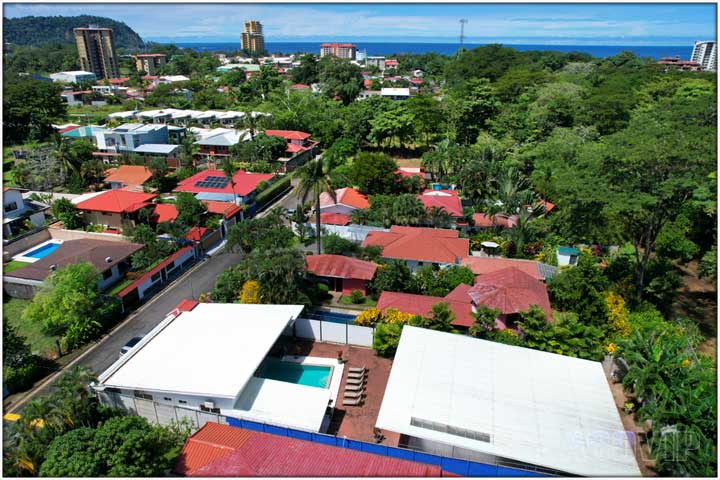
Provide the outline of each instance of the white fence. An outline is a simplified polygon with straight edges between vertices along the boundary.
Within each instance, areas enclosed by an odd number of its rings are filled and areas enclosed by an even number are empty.
[[[316,341],[347,344],[368,347],[372,347],[373,335],[373,328],[349,324],[302,318],[298,318],[294,324],[294,335],[300,338],[309,339]],[[284,334],[289,335],[293,335],[293,328],[291,327],[285,330]]]

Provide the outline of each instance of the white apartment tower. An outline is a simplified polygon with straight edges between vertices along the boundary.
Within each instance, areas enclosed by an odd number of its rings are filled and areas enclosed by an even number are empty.
[[[717,42],[711,41],[696,41],[692,52],[691,61],[694,61],[701,65],[702,69],[706,71],[717,71]]]

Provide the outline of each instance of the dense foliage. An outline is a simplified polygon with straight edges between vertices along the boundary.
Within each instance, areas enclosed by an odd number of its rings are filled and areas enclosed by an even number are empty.
[[[4,41],[11,44],[20,45],[32,45],[37,46],[47,43],[59,43],[74,44],[73,28],[92,24],[113,29],[115,36],[116,47],[133,50],[144,48],[143,39],[125,23],[110,18],[87,15],[77,16],[31,16],[12,18],[3,17]]]

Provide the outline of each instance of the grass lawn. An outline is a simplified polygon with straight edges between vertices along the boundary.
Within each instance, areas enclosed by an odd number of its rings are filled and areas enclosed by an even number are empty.
[[[339,300],[339,303],[343,305],[350,305],[365,306],[372,307],[376,306],[377,302],[373,300],[369,297],[365,297],[363,302],[359,304],[354,304],[351,299],[351,295],[342,295]]]
[[[16,327],[18,333],[26,338],[31,348],[31,351],[45,357],[53,357],[55,353],[55,341],[60,337],[54,336],[49,336],[43,333],[40,324],[23,320],[22,315],[22,311],[30,302],[29,300],[17,299],[13,298],[3,304],[3,315],[4,321],[8,321],[10,325]]]
[[[15,260],[11,260],[13,261],[8,262],[8,264],[3,267],[3,273],[6,274],[14,270],[30,265],[30,263],[28,262],[23,262]]]

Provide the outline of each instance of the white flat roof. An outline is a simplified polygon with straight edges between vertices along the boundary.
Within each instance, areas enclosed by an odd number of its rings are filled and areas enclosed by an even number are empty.
[[[404,326],[376,424],[379,428],[548,468],[571,474],[590,476],[640,476],[640,472],[600,363],[477,339],[467,336]],[[453,433],[442,432],[443,425],[467,430]],[[487,436],[487,441],[467,437],[478,433]],[[429,428],[422,420],[437,423]]]
[[[270,423],[308,431],[319,431],[329,403],[331,392],[326,388],[320,388],[256,377],[251,377],[234,406],[233,410],[222,413],[244,419]]]
[[[410,92],[409,88],[382,88],[381,91],[381,95],[388,96],[409,96]]]
[[[297,318],[304,307],[292,305],[213,304],[201,303],[192,310],[160,324],[152,331],[128,354],[129,358],[119,360],[98,378],[100,383],[106,386],[127,389],[182,393],[234,399],[244,387],[291,319]]]

